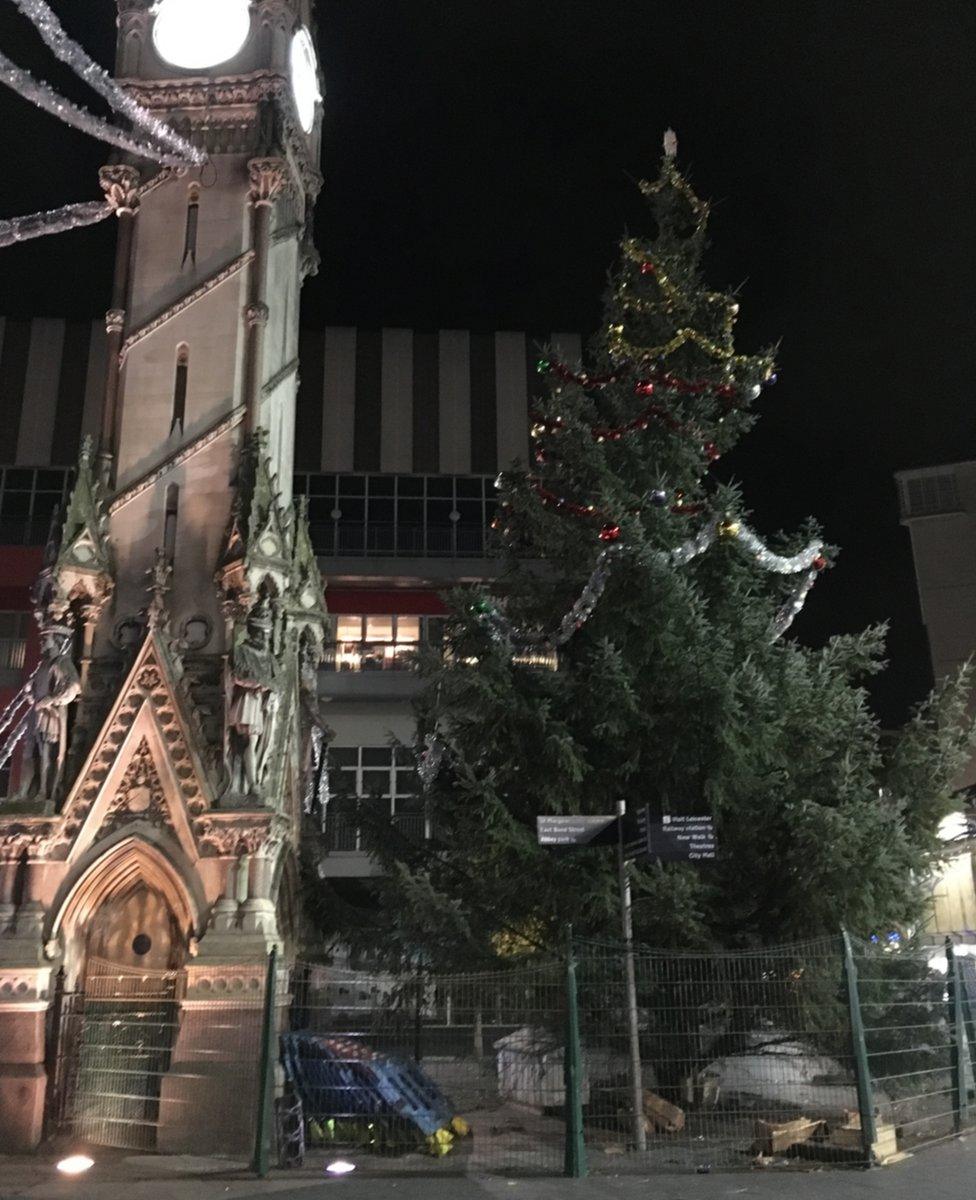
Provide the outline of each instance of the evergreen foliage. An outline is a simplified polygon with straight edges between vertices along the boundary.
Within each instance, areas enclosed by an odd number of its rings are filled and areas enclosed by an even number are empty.
[[[746,516],[738,487],[717,483],[708,467],[753,424],[752,403],[772,373],[771,355],[738,355],[733,344],[735,297],[707,290],[700,270],[708,213],[667,155],[657,182],[640,184],[652,211],[652,237],[626,238],[607,293],[605,327],[589,347],[588,375],[547,358],[540,366],[549,389],[537,417],[533,473],[514,468],[500,477],[499,582],[492,592],[464,589],[452,594],[447,656],[423,661],[424,690],[418,704],[420,735],[435,733],[447,750],[427,795],[434,837],[424,845],[409,844],[387,827],[374,830],[373,847],[387,874],[375,886],[374,918],[346,909],[341,932],[351,943],[421,951],[432,966],[473,963],[554,946],[567,920],[583,935],[616,935],[619,925],[614,856],[607,848],[555,853],[536,844],[536,814],[613,813],[618,798],[671,813],[714,813],[721,855],[712,865],[643,865],[634,872],[635,934],[644,943],[686,949],[760,945],[851,929],[860,934],[912,925],[923,913],[926,874],[939,855],[936,825],[951,806],[951,785],[969,747],[963,677],[938,688],[897,737],[884,738],[863,686],[882,666],[884,629],[835,638],[816,650],[774,634],[774,618],[797,581],[765,570],[737,537]],[[608,583],[592,614],[558,650],[558,671],[534,663],[538,648],[501,635],[488,617],[499,595],[505,617],[521,630],[553,630],[578,596],[605,546],[615,546]],[[722,521],[714,546],[684,566],[661,560],[711,518]],[[793,554],[818,533],[813,525],[777,540],[776,550]]]

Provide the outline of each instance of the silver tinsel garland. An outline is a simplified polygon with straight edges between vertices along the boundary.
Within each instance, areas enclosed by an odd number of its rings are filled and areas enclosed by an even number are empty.
[[[171,168],[203,164],[207,156],[133,99],[66,34],[45,0],[12,0],[17,8],[30,20],[53,53],[106,100],[112,109],[128,119],[136,130],[144,131],[144,138],[128,132],[63,98],[47,84],[37,80],[0,52],[0,80],[26,99],[68,124],[120,149]],[[96,223],[110,216],[113,210],[103,202],[83,202],[0,221],[0,248],[19,242]]]
[[[778,610],[773,618],[770,635],[770,640],[775,641],[787,631],[802,608],[809,592],[813,586],[819,573],[817,567],[811,567],[802,577],[794,588],[791,594]]]
[[[657,566],[683,566],[705,552],[725,530],[748,550],[765,570],[779,574],[804,574],[785,603],[778,609],[772,623],[772,641],[788,629],[799,612],[819,573],[815,562],[821,557],[823,548],[820,542],[811,542],[797,554],[785,556],[770,550],[753,530],[724,518],[713,517],[694,535],[670,550],[653,551],[648,557]],[[615,543],[600,552],[593,570],[576,601],[551,633],[520,629],[493,604],[478,615],[495,641],[511,645],[560,647],[565,644],[593,613],[609,579],[612,557],[625,549],[621,543]]]
[[[0,220],[0,248],[39,237],[97,223],[112,215],[112,210],[104,200],[70,204],[57,209],[4,220]]]
[[[168,125],[139,104],[101,67],[90,59],[82,47],[69,38],[45,0],[13,0],[14,4],[32,23],[45,43],[58,59],[67,65],[95,91],[107,101],[113,110],[128,118],[135,126],[144,129],[153,141],[176,152],[177,162],[199,164],[205,161],[206,155],[174,131]]]
[[[34,104],[68,124],[120,149],[165,165],[185,165],[188,160],[186,156],[161,147],[154,139],[140,139],[129,134],[62,97],[47,84],[37,80],[27,71],[18,67],[8,58],[0,52],[0,81]]]

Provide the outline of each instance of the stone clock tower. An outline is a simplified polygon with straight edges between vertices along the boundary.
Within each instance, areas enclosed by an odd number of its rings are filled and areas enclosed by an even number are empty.
[[[219,1071],[189,1091],[180,1068],[213,1044],[214,995],[235,996],[239,1020],[256,1019],[268,947],[293,947],[297,839],[316,714],[315,675],[326,631],[322,587],[302,515],[291,504],[300,287],[318,260],[311,239],[312,206],[317,195],[321,94],[307,0],[119,0],[117,76],[140,102],[207,153],[205,164],[182,171],[128,158],[102,168],[101,183],[118,220],[115,280],[106,322],[109,350],[99,444],[83,450],[73,495],[33,596],[44,650],[30,688],[14,794],[0,814],[0,1125],[8,1147],[37,1144],[45,1093],[45,1019],[57,970],[67,991],[85,994],[107,977],[171,980],[179,1017],[158,1096],[158,1149],[207,1149],[207,1122],[217,1110],[234,1125],[234,1082]]]

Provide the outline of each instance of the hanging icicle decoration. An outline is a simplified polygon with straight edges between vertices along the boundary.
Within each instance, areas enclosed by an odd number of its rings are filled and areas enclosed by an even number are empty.
[[[136,130],[142,130],[145,136],[140,137],[121,129],[61,96],[48,84],[38,80],[0,52],[0,80],[26,99],[70,125],[120,149],[163,165],[166,176],[170,169],[202,164],[208,160],[206,154],[137,102],[66,34],[45,0],[12,0],[18,9],[29,19],[52,52],[107,101],[112,110],[128,119]],[[0,220],[0,248],[37,237],[64,232],[96,223],[111,215],[112,209],[102,202],[92,201],[66,205],[53,210]]]
[[[13,0],[14,4],[35,27],[43,41],[59,60],[67,65],[97,93],[105,99],[113,110],[129,119],[135,126],[144,130],[155,143],[169,147],[176,155],[179,162],[201,165],[207,156],[137,102],[101,67],[90,58],[81,46],[68,37],[51,8],[44,0]]]
[[[104,200],[70,204],[56,209],[0,221],[0,248],[39,237],[62,232],[97,223],[111,216],[113,211]]]
[[[5,55],[0,52],[0,81],[23,97],[67,124],[117,148],[164,165],[185,165],[204,161],[202,152],[193,150],[193,157],[164,148],[154,138],[141,139],[128,134],[101,118],[63,98],[47,84],[37,80],[27,71],[18,67]]]

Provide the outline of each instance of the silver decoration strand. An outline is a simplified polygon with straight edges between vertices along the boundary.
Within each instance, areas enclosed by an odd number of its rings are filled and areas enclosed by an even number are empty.
[[[16,747],[22,739],[27,730],[29,723],[30,712],[23,717],[11,736],[7,739],[0,751],[0,770],[4,767],[12,755]]]
[[[802,609],[806,599],[815,582],[819,572],[815,567],[811,567],[802,577],[794,588],[792,593],[776,612],[772,622],[770,640],[775,641],[789,629],[795,618]]]
[[[71,204],[55,209],[0,221],[0,248],[39,237],[68,231],[97,223],[112,215],[112,210],[104,200]]]
[[[313,726],[310,733],[311,747],[311,765],[306,777],[303,799],[303,813],[308,816],[313,810],[316,793],[316,778],[321,759],[322,731],[318,726]]]
[[[768,571],[780,574],[793,574],[810,569],[816,559],[822,552],[822,543],[812,542],[803,550],[793,556],[781,556],[768,549],[758,536],[743,524],[735,539],[754,554],[757,561]]]
[[[561,620],[553,633],[521,631],[496,607],[481,615],[481,619],[498,643],[548,646],[554,649],[565,644],[593,613],[609,579],[612,556],[625,548],[619,543],[601,550],[594,569],[574,604]],[[822,553],[822,543],[813,542],[793,556],[782,556],[769,549],[754,531],[741,525],[734,539],[745,547],[765,570],[780,575],[805,573],[789,598],[777,611],[772,623],[772,640],[776,639],[787,630],[800,610],[819,573],[814,563]],[[697,533],[670,550],[652,551],[650,561],[658,565],[683,566],[704,553],[718,538],[721,520],[713,516]]]
[[[321,768],[318,776],[317,801],[320,813],[320,829],[325,832],[328,810],[331,799],[330,770],[327,744],[323,744]]]
[[[31,701],[28,692],[29,680],[13,698],[0,716],[0,735],[4,732],[19,718],[21,709]],[[36,672],[31,675],[31,681]]]
[[[8,58],[0,52],[0,81],[26,99],[70,125],[120,149],[165,165],[186,165],[187,157],[162,148],[154,141],[135,138],[86,110],[66,100],[45,83],[34,79],[29,72],[18,67]]]
[[[417,774],[422,786],[423,791],[427,792],[437,777],[447,747],[436,733],[426,733],[424,740],[424,749],[419,756],[417,768]]]
[[[69,38],[45,0],[13,0],[14,4],[35,27],[44,42],[59,60],[66,64],[96,92],[104,98],[115,111],[128,118],[136,126],[145,130],[156,143],[168,146],[179,156],[180,161],[200,165],[205,161],[206,155],[139,104],[102,68],[90,59],[82,47]]]

